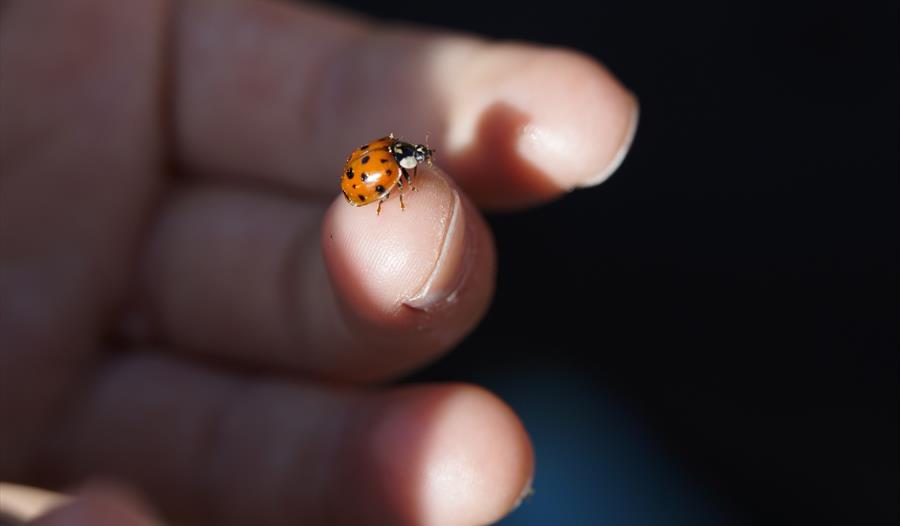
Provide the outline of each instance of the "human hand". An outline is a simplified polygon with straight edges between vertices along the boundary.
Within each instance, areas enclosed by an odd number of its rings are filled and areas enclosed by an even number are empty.
[[[454,346],[482,317],[493,293],[494,251],[491,235],[476,207],[511,210],[544,202],[576,187],[599,183],[613,171],[627,148],[636,120],[636,101],[600,65],[572,52],[425,31],[305,6],[261,2],[83,0],[76,2],[21,0],[0,4],[0,362],[2,370],[0,478],[56,488],[100,475],[137,487],[166,517],[211,524],[482,524],[497,520],[513,506],[532,477],[532,451],[526,433],[512,411],[487,391],[468,385],[378,386],[434,359]],[[338,196],[340,168],[351,149],[389,132],[418,143],[429,133],[437,162],[453,179],[423,165],[404,212],[392,198],[378,217],[373,207],[352,208]]]

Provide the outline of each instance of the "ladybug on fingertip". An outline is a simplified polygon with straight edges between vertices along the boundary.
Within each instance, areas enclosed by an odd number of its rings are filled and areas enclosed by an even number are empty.
[[[418,164],[424,162],[431,166],[433,158],[434,150],[425,145],[408,143],[395,138],[392,132],[387,136],[368,143],[353,151],[348,157],[341,176],[341,190],[348,203],[353,206],[365,206],[378,201],[377,215],[380,215],[383,202],[387,200],[396,187],[399,193],[401,210],[405,210],[403,199],[403,193],[407,187],[412,190],[417,190],[413,184],[417,171]]]

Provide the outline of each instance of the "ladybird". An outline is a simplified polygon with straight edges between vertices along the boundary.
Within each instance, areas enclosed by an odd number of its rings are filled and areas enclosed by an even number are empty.
[[[393,189],[398,188],[401,210],[405,210],[403,199],[403,192],[405,187],[416,190],[412,183],[419,163],[425,162],[431,165],[434,150],[424,145],[408,143],[397,139],[391,134],[359,147],[348,156],[341,177],[341,189],[348,203],[354,206],[364,206],[378,201],[377,215],[380,214],[382,203],[388,199]]]

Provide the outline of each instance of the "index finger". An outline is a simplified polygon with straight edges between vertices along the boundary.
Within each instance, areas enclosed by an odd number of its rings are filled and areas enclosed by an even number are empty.
[[[637,100],[595,60],[571,51],[510,43],[489,43],[480,39],[400,27],[308,6],[298,7],[260,0],[223,3],[195,1],[182,3],[177,17],[174,84],[174,128],[178,157],[192,175],[270,183],[329,199],[337,193],[336,180],[348,150],[391,132],[411,142],[427,142],[438,151],[439,163],[455,174],[461,187],[480,205],[495,208],[515,208],[555,197],[570,189],[603,181],[621,161],[636,126]]]

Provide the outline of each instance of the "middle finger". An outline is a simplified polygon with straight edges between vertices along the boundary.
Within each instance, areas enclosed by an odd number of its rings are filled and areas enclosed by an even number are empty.
[[[403,373],[432,359],[458,342],[482,318],[494,289],[494,248],[490,234],[481,216],[443,175],[422,165],[416,183],[418,191],[406,194],[406,210],[401,212],[396,196],[387,201],[381,214],[376,216],[375,206],[352,208],[340,196],[322,218],[323,206],[280,195],[248,192],[220,185],[186,184],[176,188],[151,236],[141,287],[144,302],[134,319],[142,320],[155,338],[180,350],[269,367],[286,368],[318,375],[356,380],[379,379]]]

